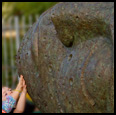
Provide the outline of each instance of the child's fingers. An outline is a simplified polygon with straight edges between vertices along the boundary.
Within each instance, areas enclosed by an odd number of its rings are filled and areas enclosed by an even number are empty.
[[[20,76],[20,81],[24,80],[23,79],[23,76],[21,74]]]
[[[20,77],[19,83],[22,84],[23,82],[23,76],[21,74]]]
[[[25,84],[25,89],[27,92],[27,86]]]
[[[25,80],[23,80],[23,87],[25,84]]]
[[[23,78],[22,74],[21,76],[20,74],[20,78]]]
[[[23,87],[23,90],[27,90],[27,86],[25,84]]]
[[[24,89],[26,89],[26,85],[24,85]]]

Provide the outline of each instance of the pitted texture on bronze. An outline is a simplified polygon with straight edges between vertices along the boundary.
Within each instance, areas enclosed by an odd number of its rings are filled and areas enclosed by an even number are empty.
[[[42,14],[37,21],[24,37],[19,49],[16,61],[19,74],[23,74],[26,81],[27,87],[29,94],[34,102],[41,112],[49,112],[54,113],[60,112],[91,113],[101,113],[114,112],[114,67],[113,63],[114,47],[114,2],[107,2],[109,3],[101,2],[98,3],[94,2],[75,2],[70,3],[66,2],[64,3],[60,3],[51,8]]]

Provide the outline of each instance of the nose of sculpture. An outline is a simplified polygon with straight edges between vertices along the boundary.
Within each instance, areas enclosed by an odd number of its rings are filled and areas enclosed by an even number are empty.
[[[87,40],[92,39],[95,37],[100,36],[109,37],[107,38],[111,39],[111,32],[110,27],[108,23],[106,23],[104,19],[100,19],[99,17],[92,17],[91,15],[91,18],[83,15],[84,16],[78,16],[78,20],[77,17],[71,16],[67,14],[66,13],[64,17],[64,15],[58,16],[57,15],[52,18],[53,23],[57,32],[58,39],[61,41],[63,45],[70,48],[71,47]]]

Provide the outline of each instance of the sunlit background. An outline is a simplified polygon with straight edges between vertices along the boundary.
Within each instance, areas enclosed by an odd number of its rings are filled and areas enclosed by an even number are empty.
[[[14,89],[16,87],[18,80],[18,76],[16,67],[15,62],[15,57],[20,44],[22,39],[24,35],[27,31],[33,24],[34,22],[38,20],[39,16],[45,11],[57,3],[58,2],[2,2],[2,86],[12,87],[10,88]],[[28,95],[27,97],[29,98]]]

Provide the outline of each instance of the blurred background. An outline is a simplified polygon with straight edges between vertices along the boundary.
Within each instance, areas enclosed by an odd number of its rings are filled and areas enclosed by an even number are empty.
[[[17,70],[15,64],[15,57],[21,41],[24,35],[27,31],[33,24],[34,22],[38,20],[39,16],[45,11],[57,3],[58,2],[2,2],[2,86],[12,87],[10,88],[14,89],[16,86],[18,81],[18,77]],[[31,101],[30,97],[27,94],[27,98]]]

